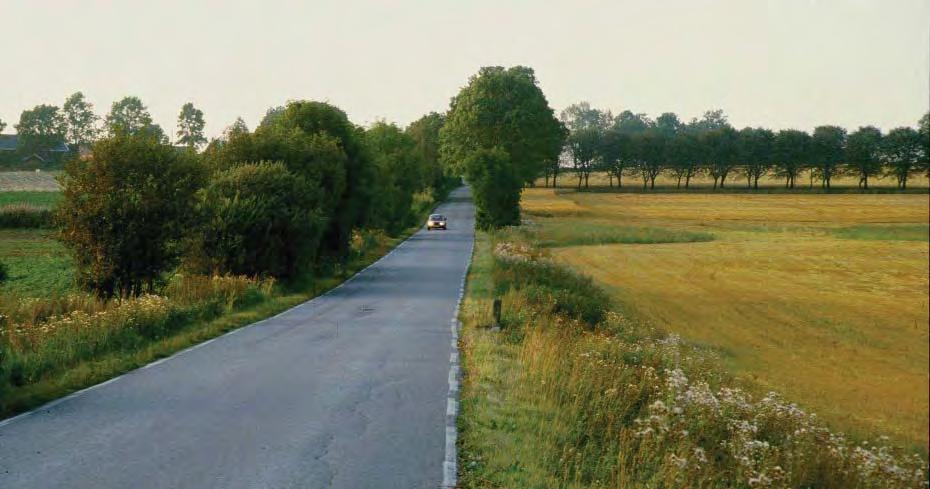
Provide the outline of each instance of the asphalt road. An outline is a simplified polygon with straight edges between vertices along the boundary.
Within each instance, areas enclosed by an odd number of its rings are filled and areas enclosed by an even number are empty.
[[[450,327],[473,239],[473,208],[463,187],[438,211],[449,216],[449,231],[420,231],[397,249],[331,293],[270,318],[31,413],[0,425],[0,488],[400,488],[438,488],[442,481],[452,331]]]

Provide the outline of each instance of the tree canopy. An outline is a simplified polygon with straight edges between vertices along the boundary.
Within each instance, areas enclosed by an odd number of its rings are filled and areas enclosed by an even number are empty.
[[[181,145],[195,149],[207,142],[203,132],[205,125],[204,117],[202,111],[194,107],[192,103],[188,102],[182,106],[178,119],[177,142]]]
[[[443,160],[451,167],[460,167],[468,154],[481,148],[488,149],[499,147],[506,151],[521,181],[527,183],[532,182],[542,171],[544,162],[549,160],[561,150],[562,139],[560,125],[539,86],[532,69],[520,66],[510,68],[496,67],[483,67],[452,100],[446,122],[441,133]]]
[[[93,111],[93,104],[87,102],[82,92],[78,91],[67,98],[63,106],[63,110],[67,129],[67,142],[77,148],[87,145],[95,140],[99,132],[97,125],[100,118]]]
[[[153,122],[152,118],[146,107],[138,97],[128,96],[113,103],[110,111],[105,120],[105,124],[109,135],[125,134],[130,135],[146,133],[160,140],[167,141],[167,137],[161,127]]]
[[[22,112],[19,123],[15,126],[19,137],[19,149],[24,153],[45,153],[61,145],[65,142],[67,127],[66,119],[58,107],[44,104]]]
[[[486,212],[500,213],[479,218],[479,226],[490,227],[519,223],[519,197],[522,185],[533,182],[544,170],[547,164],[558,157],[562,147],[563,131],[538,84],[533,70],[522,66],[510,67],[483,67],[452,100],[445,124],[440,132],[441,156],[444,164],[464,175],[469,182],[475,184],[470,178],[480,178],[482,182],[500,182],[499,186],[473,186],[478,201],[511,202],[516,207],[505,212],[497,205],[488,207]],[[477,193],[484,191],[507,193],[506,197],[490,199]],[[489,164],[489,168],[479,171],[472,167],[477,164]],[[488,172],[505,171],[506,175],[498,175]]]

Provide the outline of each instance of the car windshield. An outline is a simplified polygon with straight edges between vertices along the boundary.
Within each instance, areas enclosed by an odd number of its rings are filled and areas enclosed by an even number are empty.
[[[430,220],[434,220],[435,221],[440,220],[444,220],[444,217],[441,215],[436,214],[430,216]]]

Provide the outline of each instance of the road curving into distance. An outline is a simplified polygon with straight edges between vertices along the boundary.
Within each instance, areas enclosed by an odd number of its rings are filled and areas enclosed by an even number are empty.
[[[282,313],[0,424],[0,488],[436,488],[442,486],[446,439],[447,399],[450,383],[451,320],[454,316],[474,237],[474,209],[467,189],[461,187],[436,211],[449,216],[449,231],[420,231],[376,263],[330,293]]]

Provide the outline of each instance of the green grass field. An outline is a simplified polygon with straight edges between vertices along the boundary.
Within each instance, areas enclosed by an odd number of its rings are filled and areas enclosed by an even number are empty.
[[[44,297],[63,294],[73,291],[73,281],[71,259],[62,245],[51,237],[51,230],[40,230],[26,229],[18,230],[0,229],[0,262],[6,264],[9,276],[0,287],[0,293],[11,293],[22,296]]]
[[[12,204],[28,204],[43,207],[54,207],[60,201],[61,197],[60,192],[41,191],[0,191],[0,207]]]

